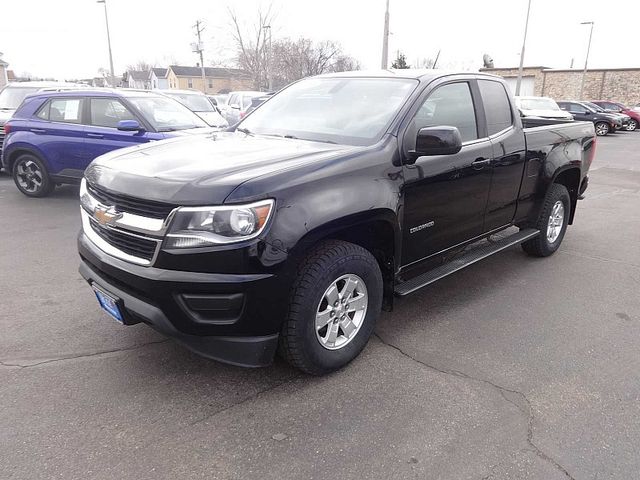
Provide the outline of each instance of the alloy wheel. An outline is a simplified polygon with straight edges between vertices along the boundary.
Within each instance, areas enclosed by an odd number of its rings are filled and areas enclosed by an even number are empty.
[[[637,128],[637,124],[636,120],[632,120],[634,119],[630,120],[626,128],[627,131],[633,131]]]
[[[564,221],[564,214],[565,210],[564,205],[562,201],[558,200],[554,205],[552,209],[548,220],[547,231],[546,233],[548,242],[552,244],[558,239],[561,233]]]
[[[23,190],[30,193],[36,193],[42,188],[44,177],[43,173],[37,163],[29,159],[20,160],[16,167],[16,175],[18,183]]]
[[[596,132],[597,135],[602,136],[607,135],[609,132],[609,128],[607,124],[603,123],[598,123],[595,128]]]
[[[319,303],[316,313],[315,324],[316,338],[323,347],[330,350],[337,350],[342,348],[355,338],[363,323],[367,313],[368,297],[366,285],[360,277],[354,274],[347,274],[336,279],[325,291]]]

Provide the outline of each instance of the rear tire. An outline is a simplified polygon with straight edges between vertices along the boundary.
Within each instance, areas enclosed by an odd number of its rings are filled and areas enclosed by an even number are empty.
[[[595,127],[596,135],[601,136],[605,136],[610,133],[610,127],[608,123],[604,122],[596,122]]]
[[[381,311],[383,291],[382,275],[376,259],[365,248],[343,241],[332,240],[321,243],[304,259],[298,269],[298,275],[294,282],[286,321],[284,322],[280,338],[279,352],[292,366],[312,375],[323,375],[341,368],[357,357],[369,340]]]
[[[559,247],[562,242],[567,228],[571,207],[571,202],[569,194],[565,186],[560,184],[555,183],[550,186],[548,191],[542,208],[535,226],[540,232],[538,236],[521,244],[523,250],[528,254],[532,256],[545,257],[552,255]]]
[[[15,184],[22,193],[30,197],[44,197],[50,194],[56,186],[52,181],[44,164],[39,158],[31,154],[26,153],[20,155],[13,164],[12,170],[12,174]]]
[[[631,119],[628,124],[626,128],[627,131],[633,131],[637,129],[638,128],[638,124],[636,120],[635,119]]]

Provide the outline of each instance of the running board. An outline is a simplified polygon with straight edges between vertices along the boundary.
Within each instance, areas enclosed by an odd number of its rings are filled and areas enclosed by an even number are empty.
[[[519,244],[540,235],[540,231],[536,229],[530,228],[521,230],[514,234],[491,243],[473,249],[459,257],[418,276],[404,282],[400,283],[395,286],[395,294],[401,296],[405,296],[442,278],[510,247]]]

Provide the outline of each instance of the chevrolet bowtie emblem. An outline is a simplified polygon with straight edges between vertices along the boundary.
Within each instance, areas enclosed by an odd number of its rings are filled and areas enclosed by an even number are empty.
[[[100,225],[106,225],[115,226],[117,221],[124,215],[115,211],[114,207],[108,207],[96,206],[94,209],[94,217]]]

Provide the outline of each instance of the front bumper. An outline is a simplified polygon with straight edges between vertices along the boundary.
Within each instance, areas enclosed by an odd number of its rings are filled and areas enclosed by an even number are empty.
[[[266,366],[272,362],[277,346],[280,326],[285,314],[286,303],[278,300],[282,295],[282,282],[273,274],[224,274],[180,271],[135,265],[110,256],[99,249],[81,232],[78,238],[78,247],[81,258],[80,273],[87,282],[97,286],[120,299],[120,307],[126,324],[145,323],[160,332],[178,341],[199,355],[231,364],[250,367]]]

